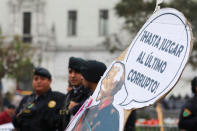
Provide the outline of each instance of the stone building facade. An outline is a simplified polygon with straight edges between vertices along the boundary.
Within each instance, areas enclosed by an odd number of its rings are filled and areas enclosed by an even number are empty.
[[[121,50],[125,49],[132,40],[132,38],[123,28],[124,19],[117,17],[114,8],[115,4],[120,0],[83,0],[85,1],[77,0],[7,0],[1,0],[0,9],[1,9],[0,16],[0,26],[4,36],[8,42],[16,34],[21,36],[21,40],[30,44],[38,49],[36,53],[40,55],[36,56],[42,58],[41,66],[48,68],[51,72],[53,76],[53,81],[52,86],[54,90],[58,90],[64,92],[66,92],[67,83],[68,65],[69,56],[81,57],[85,59],[95,59],[103,62],[109,65],[116,57],[120,55]],[[194,72],[189,65],[187,66],[177,85],[173,90],[172,93],[176,95],[180,94],[184,96],[186,94],[191,94],[190,87],[190,81],[195,74],[190,72]],[[109,50],[113,51],[114,48],[119,50],[112,53]],[[8,82],[4,82],[4,86],[9,86]],[[37,62],[35,65],[39,65]]]

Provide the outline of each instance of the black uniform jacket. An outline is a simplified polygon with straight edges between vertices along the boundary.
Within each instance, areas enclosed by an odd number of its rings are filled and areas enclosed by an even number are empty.
[[[70,121],[70,119],[71,115],[75,115],[76,113],[83,104],[87,98],[91,95],[91,91],[89,89],[82,86],[80,86],[78,87],[73,89],[69,92],[67,93],[64,101],[64,105],[62,109],[60,111],[61,118],[62,124],[62,128],[61,130],[63,131],[67,126]],[[74,107],[70,110],[69,111],[68,107],[71,101],[73,101],[77,103],[80,103]]]
[[[16,129],[20,131],[53,131],[58,130],[60,122],[59,110],[62,108],[63,104],[63,100],[65,99],[65,95],[61,93],[57,92],[52,92],[51,89],[43,95],[38,97],[34,94],[27,96],[24,97],[16,111],[14,118],[13,116],[13,121],[12,121]]]
[[[179,122],[179,124],[178,124],[180,129],[186,129],[186,131],[197,131],[197,95],[194,96],[194,97],[187,101],[185,105],[183,107],[181,111]]]

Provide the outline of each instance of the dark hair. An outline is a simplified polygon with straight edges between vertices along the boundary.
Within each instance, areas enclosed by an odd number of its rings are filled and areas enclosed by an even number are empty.
[[[9,109],[15,109],[16,107],[12,104],[8,104],[7,107]]]
[[[85,62],[86,61],[81,58],[75,57],[70,57],[69,59],[68,68],[71,68],[72,70],[76,70],[75,71],[80,73],[81,72],[80,69],[81,67]]]

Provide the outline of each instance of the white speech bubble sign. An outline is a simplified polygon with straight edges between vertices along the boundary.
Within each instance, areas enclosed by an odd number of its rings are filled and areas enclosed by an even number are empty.
[[[155,102],[171,90],[174,86],[180,77],[187,62],[191,49],[192,37],[192,33],[187,21],[183,14],[174,9],[162,9],[154,14],[145,24],[135,38],[130,47],[127,56],[125,60],[126,76],[125,84],[128,95],[125,101],[121,105],[127,109],[134,108],[139,108],[153,104]]]

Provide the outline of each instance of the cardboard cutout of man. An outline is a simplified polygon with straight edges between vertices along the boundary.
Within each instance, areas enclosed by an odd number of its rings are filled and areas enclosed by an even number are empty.
[[[94,106],[87,110],[83,116],[82,116],[74,130],[87,131],[93,130],[94,131],[108,130],[111,131],[118,131],[119,129],[119,113],[117,109],[115,108],[113,104],[114,96],[122,87],[124,83],[125,75],[125,71],[124,66],[122,63],[118,62],[116,62],[109,71],[102,81],[101,88],[98,95],[96,100],[101,102],[99,102],[99,104]],[[113,123],[113,126],[111,126],[111,123]]]

